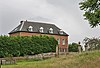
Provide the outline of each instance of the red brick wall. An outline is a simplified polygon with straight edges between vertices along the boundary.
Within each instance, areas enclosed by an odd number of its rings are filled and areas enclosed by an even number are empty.
[[[20,32],[15,33],[9,34],[11,36],[20,36]]]
[[[31,35],[36,36],[43,35],[52,36],[56,39],[60,38],[60,41],[59,48],[62,53],[65,48],[65,51],[68,51],[67,47],[68,49],[68,36],[55,35],[47,34],[34,33],[24,32],[18,32],[16,33],[10,34],[10,36],[33,36]],[[62,39],[65,39],[65,45],[62,45]]]

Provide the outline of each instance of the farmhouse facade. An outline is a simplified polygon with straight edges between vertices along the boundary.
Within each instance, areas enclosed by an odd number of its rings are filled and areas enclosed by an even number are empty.
[[[19,25],[8,34],[11,36],[37,36],[41,35],[52,36],[58,41],[58,45],[56,51],[57,53],[58,51],[62,53],[68,52],[68,34],[66,33],[62,30],[53,24],[42,23],[38,22],[32,22],[25,20],[27,21],[21,21]]]

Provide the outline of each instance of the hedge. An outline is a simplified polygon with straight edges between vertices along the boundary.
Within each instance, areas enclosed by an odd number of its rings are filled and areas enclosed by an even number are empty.
[[[58,44],[56,40],[55,41],[54,37],[42,36],[30,36],[32,37],[28,36],[0,36],[0,57],[8,57],[6,56],[12,55],[14,57],[19,56],[32,55],[41,53],[54,52],[56,51],[56,45]]]
[[[68,50],[70,51],[68,52],[78,52],[78,46],[80,46],[76,43],[71,43],[73,44],[69,44]]]

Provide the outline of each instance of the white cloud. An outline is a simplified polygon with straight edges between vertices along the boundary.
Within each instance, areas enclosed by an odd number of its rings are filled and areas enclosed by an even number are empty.
[[[87,21],[84,21],[82,16],[82,12],[80,11],[78,3],[82,0],[73,0],[75,1],[71,0],[2,0],[1,3],[2,1],[1,5],[3,6],[0,7],[2,14],[3,15],[0,15],[2,23],[1,26],[2,24],[2,31],[0,31],[0,33],[5,34],[6,34],[19,24],[18,22],[21,20],[27,20],[25,19],[29,20],[38,21],[43,21],[50,22],[55,24],[59,27],[61,28],[69,34],[69,38],[70,42],[76,42],[81,41],[87,36],[91,36],[89,37],[95,36],[99,36],[100,30],[99,32],[100,28],[98,27],[94,29],[91,29],[88,24]]]

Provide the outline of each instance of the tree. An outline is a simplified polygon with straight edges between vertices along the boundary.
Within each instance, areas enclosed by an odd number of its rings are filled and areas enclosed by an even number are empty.
[[[84,18],[89,21],[89,23],[92,28],[97,26],[100,25],[100,0],[82,0],[84,1],[79,3],[80,7],[80,9],[85,11],[84,15],[82,15],[86,17]]]
[[[71,43],[73,44],[69,44],[68,50],[70,51],[68,52],[78,52],[78,44],[76,43]]]
[[[98,38],[92,37],[94,38],[88,38],[86,37],[83,41],[85,45],[85,47],[89,50],[96,50],[100,49],[100,39]]]

